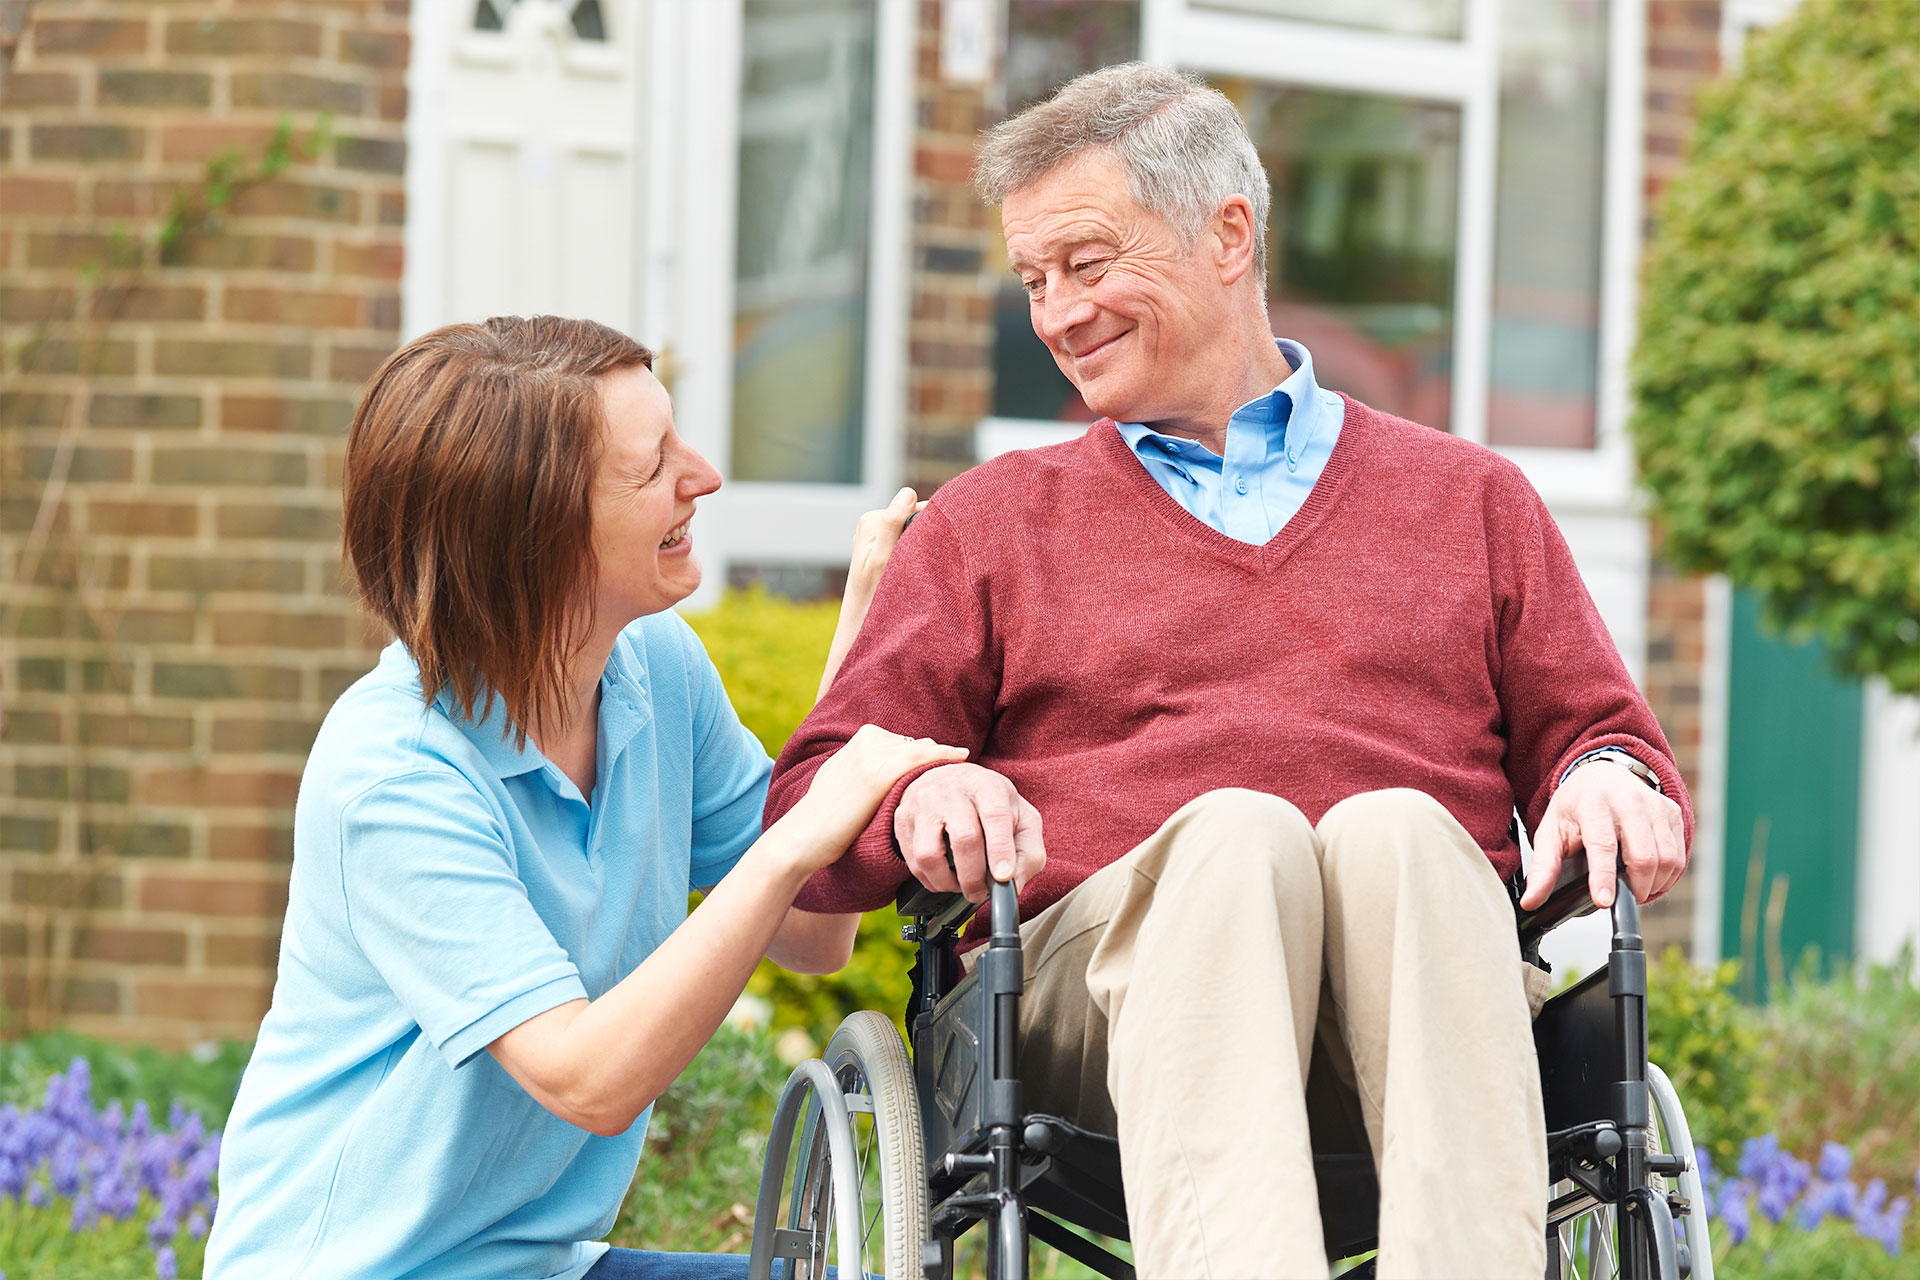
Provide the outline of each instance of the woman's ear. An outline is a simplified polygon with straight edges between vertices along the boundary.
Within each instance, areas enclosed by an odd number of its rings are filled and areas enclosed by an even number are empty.
[[[1215,263],[1223,285],[1231,286],[1252,270],[1262,229],[1256,224],[1251,204],[1246,196],[1237,193],[1227,197],[1215,213],[1210,230],[1210,238],[1214,249]]]

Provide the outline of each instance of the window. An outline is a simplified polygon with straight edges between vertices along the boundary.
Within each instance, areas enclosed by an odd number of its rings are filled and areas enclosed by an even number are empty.
[[[573,35],[580,40],[606,42],[607,36],[600,0],[576,0],[567,11],[567,19]],[[476,0],[471,26],[476,31],[500,32],[506,30],[507,23],[519,0]]]
[[[735,344],[730,475],[740,480],[851,484],[860,482],[863,437],[869,211],[872,202],[874,62],[877,14],[871,0],[747,0],[744,12],[734,299]]]
[[[1632,174],[1609,176],[1609,51],[1632,10],[1630,0],[1361,0],[1331,6],[1315,0],[1012,0],[1007,31],[1006,80],[1010,112],[1088,69],[1140,56],[1202,73],[1240,107],[1273,184],[1268,286],[1275,332],[1308,345],[1323,383],[1386,410],[1502,447],[1588,450],[1602,443],[1603,357],[1625,290],[1605,288],[1610,193],[1636,199]],[[1031,331],[1023,296],[1010,287],[999,292],[995,313],[994,418],[1078,422],[1092,417]]]

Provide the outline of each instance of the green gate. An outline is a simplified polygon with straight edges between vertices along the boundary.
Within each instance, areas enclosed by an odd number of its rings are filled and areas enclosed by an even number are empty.
[[[1823,970],[1851,956],[1853,944],[1862,711],[1861,682],[1834,675],[1818,641],[1795,644],[1761,629],[1756,598],[1736,590],[1732,606],[1727,736],[1726,853],[1722,900],[1722,952],[1742,959],[1742,993],[1759,1000],[1812,949]]]

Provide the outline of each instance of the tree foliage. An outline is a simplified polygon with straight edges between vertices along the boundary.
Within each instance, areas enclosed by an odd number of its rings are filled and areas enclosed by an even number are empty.
[[[1809,0],[1794,17],[1750,42],[1741,71],[1703,92],[1696,137],[1686,168],[1667,191],[1645,264],[1631,431],[1668,556],[1683,569],[1720,572],[1759,595],[1773,624],[1821,636],[1844,671],[1883,674],[1902,692],[1920,691],[1920,182],[1920,4]]]

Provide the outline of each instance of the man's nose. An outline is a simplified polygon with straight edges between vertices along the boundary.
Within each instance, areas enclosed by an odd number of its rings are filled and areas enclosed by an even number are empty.
[[[1036,335],[1050,347],[1062,347],[1068,334],[1076,327],[1092,319],[1095,309],[1087,291],[1069,277],[1057,282],[1051,282],[1039,305],[1033,309],[1032,319]]]

